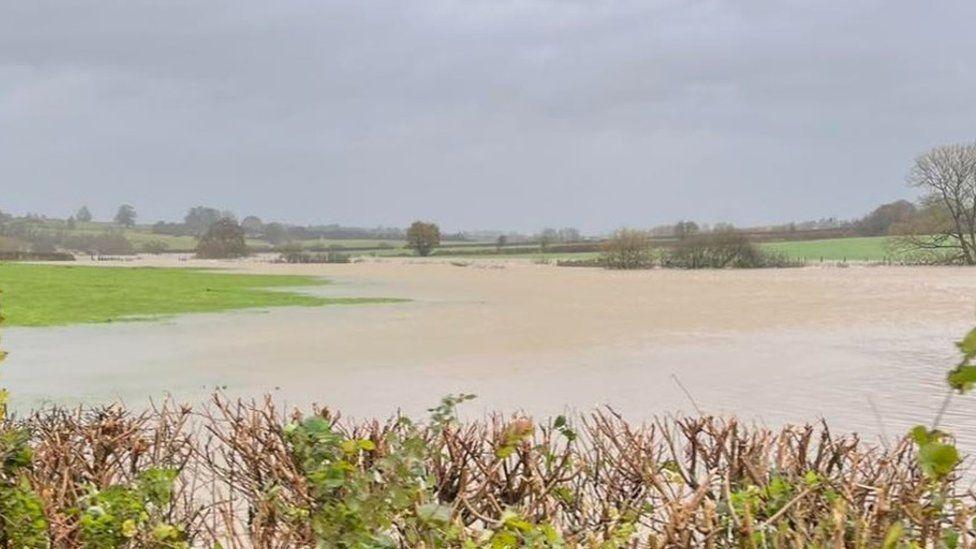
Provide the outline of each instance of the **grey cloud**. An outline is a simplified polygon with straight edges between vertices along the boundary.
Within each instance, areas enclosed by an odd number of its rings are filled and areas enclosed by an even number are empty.
[[[200,2],[63,2],[0,2],[0,209],[66,214],[86,202],[105,217],[120,202],[134,203],[144,219],[177,218],[188,205],[203,203],[290,221],[402,225],[417,217],[437,219],[450,228],[504,227],[532,230],[545,225],[576,225],[593,232],[621,225],[644,226],[686,217],[747,223],[858,214],[878,202],[909,194],[901,179],[913,155],[938,143],[973,139],[974,41],[970,28],[976,6],[966,2],[905,2],[630,1]]]

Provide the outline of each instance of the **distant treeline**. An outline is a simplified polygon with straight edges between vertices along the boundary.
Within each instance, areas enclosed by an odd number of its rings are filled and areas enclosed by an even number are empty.
[[[14,252],[53,253],[63,251],[118,255],[138,252],[193,251],[199,238],[220,219],[231,219],[237,223],[253,250],[255,241],[264,242],[268,249],[280,248],[302,242],[315,251],[327,251],[335,244],[321,244],[315,249],[315,240],[359,240],[376,241],[376,245],[352,244],[344,247],[348,251],[372,251],[390,248],[407,239],[407,230],[396,227],[348,227],[337,224],[307,225],[266,222],[254,215],[248,215],[239,221],[233,212],[205,206],[196,206],[189,209],[180,222],[160,221],[150,225],[136,225],[136,209],[128,204],[120,206],[112,222],[95,222],[88,208],[83,206],[68,219],[56,219],[34,214],[17,217],[0,212],[0,251]],[[535,234],[512,232],[482,231],[441,234],[440,241],[452,243],[449,250],[441,248],[438,255],[476,255],[532,253],[577,253],[599,251],[603,237],[585,237],[575,228],[565,227],[560,229],[546,228]],[[882,205],[860,219],[844,221],[833,218],[743,229],[738,231],[755,241],[823,239],[892,234],[911,224],[921,211],[909,201],[900,200]],[[689,235],[726,231],[734,227],[726,223],[708,224],[691,221],[680,221],[673,224],[656,226],[647,231],[655,246],[670,246]],[[133,240],[133,231],[141,237]]]

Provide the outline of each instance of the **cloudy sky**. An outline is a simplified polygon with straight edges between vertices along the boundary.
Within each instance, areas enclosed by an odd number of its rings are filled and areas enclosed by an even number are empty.
[[[860,214],[879,202],[910,195],[903,178],[914,155],[940,143],[976,139],[976,3],[969,1],[822,1],[435,0],[265,1],[0,0],[0,210],[66,215],[86,202],[98,217],[110,217],[120,202],[133,203],[143,220],[178,219],[189,205],[204,204],[283,221],[401,226],[416,218],[430,218],[450,229],[503,228],[526,230],[571,224],[591,233],[625,225],[641,227],[684,218],[745,224]]]

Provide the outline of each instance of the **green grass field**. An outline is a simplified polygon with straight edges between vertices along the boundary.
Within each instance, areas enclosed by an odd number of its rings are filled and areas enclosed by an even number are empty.
[[[306,287],[327,284],[325,280],[313,277],[231,274],[217,271],[173,268],[122,268],[0,263],[0,306],[10,326],[47,326],[145,319],[185,313],[223,311],[236,309],[287,306],[312,306],[390,302],[397,300],[377,298],[329,298],[284,291],[289,288]]]
[[[888,246],[889,237],[881,236],[879,237],[858,237],[818,240],[778,242],[772,242],[761,244],[764,250],[783,254],[794,259],[801,259],[812,262],[821,260],[840,261],[877,261],[894,257]]]

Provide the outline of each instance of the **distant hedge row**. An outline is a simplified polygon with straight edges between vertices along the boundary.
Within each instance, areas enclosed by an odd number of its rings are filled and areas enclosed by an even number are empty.
[[[75,258],[73,254],[62,252],[39,252],[17,251],[0,251],[0,261],[74,261]]]

